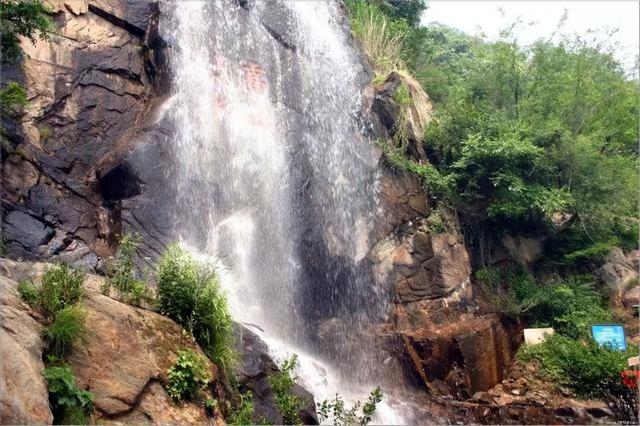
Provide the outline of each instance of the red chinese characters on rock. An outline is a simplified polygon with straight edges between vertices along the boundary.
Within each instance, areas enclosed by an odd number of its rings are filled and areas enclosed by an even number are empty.
[[[243,67],[245,80],[248,88],[252,91],[260,93],[264,93],[268,89],[268,85],[266,77],[264,71],[261,66],[255,63],[249,63]]]

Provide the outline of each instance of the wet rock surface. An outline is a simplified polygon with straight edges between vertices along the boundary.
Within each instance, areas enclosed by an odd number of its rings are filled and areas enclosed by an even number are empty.
[[[145,71],[145,58],[141,53],[140,46],[151,15],[151,1],[113,0],[57,0],[51,2],[58,31],[51,33],[51,41],[21,42],[25,58],[21,67],[15,66],[3,69],[2,81],[15,80],[27,87],[29,104],[13,121],[10,138],[14,144],[3,157],[2,193],[4,236],[8,241],[8,254],[14,258],[47,259],[64,252],[75,261],[91,252],[95,258],[110,255],[115,228],[106,224],[117,220],[118,211],[104,201],[97,180],[103,165],[119,152],[126,151],[131,140],[130,134],[152,95],[153,87]],[[66,248],[74,242],[88,248],[88,252],[74,253]],[[95,268],[95,261],[85,262],[86,267]]]

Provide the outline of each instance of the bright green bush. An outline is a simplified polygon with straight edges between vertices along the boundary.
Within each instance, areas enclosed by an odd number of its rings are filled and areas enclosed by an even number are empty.
[[[167,392],[175,401],[190,400],[194,398],[198,392],[205,388],[207,384],[211,381],[212,375],[208,368],[207,360],[193,350],[179,351],[177,362],[167,371]]]
[[[18,285],[17,289],[20,295],[21,299],[34,308],[37,307],[39,295],[39,290],[31,281],[27,280],[21,280]]]
[[[544,342],[536,345],[524,345],[517,354],[520,361],[527,362],[535,359],[539,362],[542,376],[547,378],[560,385],[568,386],[578,395],[582,397],[602,397],[607,393],[619,393],[622,389],[622,382],[619,373],[627,368],[627,358],[638,354],[637,348],[631,348],[625,352],[614,350],[600,346],[591,340],[585,342],[556,334],[548,337]]]
[[[10,81],[5,86],[0,89],[0,111],[5,112],[13,112],[27,105],[27,96],[25,88],[16,82]]]
[[[157,270],[158,288],[158,305],[160,312],[170,317],[190,331],[208,356],[216,363],[225,368],[229,367],[235,358],[232,335],[232,320],[229,312],[226,298],[220,286],[218,275],[213,267],[196,261],[188,252],[174,243],[168,247],[159,261]]]
[[[44,331],[45,340],[47,341],[49,352],[57,356],[64,356],[75,342],[79,340],[83,337],[86,330],[85,322],[86,313],[83,308],[78,305],[71,305],[63,308],[57,313],[52,323]]]
[[[547,285],[541,287],[536,297],[538,302],[529,309],[528,315],[531,319],[532,325],[537,326],[551,326],[560,334],[574,338],[588,338],[590,334],[590,325],[600,323],[606,323],[612,321],[612,314],[607,308],[602,296],[595,288],[592,276],[571,276],[564,280]]]
[[[611,313],[607,308],[603,296],[595,288],[592,276],[571,276],[565,279],[545,284],[539,284],[529,275],[523,271],[503,270],[495,268],[484,268],[476,272],[476,278],[483,288],[483,292],[496,311],[510,316],[522,316],[527,319],[530,325],[537,327],[552,327],[561,334],[573,338],[587,338],[590,333],[590,325],[609,322],[612,318]]]
[[[335,399],[330,401],[326,400],[321,403],[318,414],[321,421],[330,420],[330,423],[338,426],[361,425],[367,425],[371,422],[376,410],[377,404],[382,401],[383,395],[380,388],[378,387],[370,393],[367,401],[363,405],[359,400],[350,408],[346,407],[344,401],[340,395],[336,394]]]
[[[564,264],[573,265],[584,263],[598,262],[602,262],[607,255],[617,243],[616,239],[615,240],[603,241],[594,243],[588,246],[564,255],[563,258]]]
[[[42,278],[42,286],[39,295],[39,300],[38,304],[44,315],[51,319],[55,318],[58,312],[67,306],[71,306],[79,302],[84,294],[83,284],[85,279],[85,274],[80,271],[74,270],[70,270],[68,266],[64,264],[59,264],[51,267],[46,270]]]
[[[273,374],[268,377],[268,382],[274,394],[278,409],[283,419],[284,424],[289,425],[297,425],[301,423],[299,412],[303,405],[303,401],[292,392],[295,385],[295,378],[292,373],[297,363],[297,355],[293,354],[291,358],[285,360],[281,367],[279,372]]]
[[[87,416],[91,414],[93,410],[93,403],[94,395],[90,392],[79,389],[76,385],[75,381],[75,377],[69,366],[65,365],[58,366],[49,366],[43,371],[43,375],[47,382],[50,401],[54,417],[54,424],[87,424]]]

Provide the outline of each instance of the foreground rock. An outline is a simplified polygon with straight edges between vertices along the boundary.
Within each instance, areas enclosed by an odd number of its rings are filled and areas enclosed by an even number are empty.
[[[44,367],[42,360],[42,351],[43,343],[41,339],[42,326],[32,317],[36,315],[27,305],[22,302],[16,289],[18,283],[0,275],[0,360],[0,424],[34,424],[51,423],[53,418],[49,405],[48,394],[46,384],[41,374]]]
[[[174,404],[166,393],[162,385],[166,380],[166,372],[177,358],[178,351],[189,348],[202,353],[196,343],[173,321],[156,313],[124,304],[98,293],[102,278],[90,275],[86,283],[87,292],[82,304],[87,313],[85,323],[87,330],[83,340],[76,345],[66,359],[75,374],[78,387],[93,392],[97,420],[140,423],[214,423],[215,419],[207,417],[202,406],[190,403]],[[0,331],[0,351],[3,361],[0,371],[0,423],[52,423],[45,383],[41,375],[43,369],[42,358],[41,324],[29,315],[36,316],[26,304],[22,303],[16,290],[18,280],[28,277],[38,280],[47,265],[23,263],[0,259],[0,317],[2,324]],[[215,381],[217,377],[217,368],[208,361],[208,367]]]

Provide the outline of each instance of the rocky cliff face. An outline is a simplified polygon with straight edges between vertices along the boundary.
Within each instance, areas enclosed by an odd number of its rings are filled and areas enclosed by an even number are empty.
[[[152,80],[155,76],[145,45],[146,28],[154,23],[151,1],[115,1],[63,0],[50,2],[55,12],[55,22],[59,30],[49,41],[41,40],[34,44],[23,40],[24,59],[21,65],[5,68],[2,80],[18,80],[27,88],[29,104],[8,126],[12,145],[3,155],[2,192],[4,237],[8,242],[8,254],[15,258],[64,260],[95,268],[100,258],[111,254],[114,236],[118,231],[119,211],[101,192],[99,181],[110,158],[128,150],[132,135],[153,94]]]
[[[513,326],[503,323],[496,315],[480,315],[471,282],[471,262],[456,217],[431,202],[426,195],[428,191],[413,176],[401,171],[383,168],[381,195],[384,217],[377,229],[377,239],[368,256],[373,265],[375,280],[391,290],[392,306],[391,320],[386,330],[396,336],[403,346],[401,363],[420,382],[418,386],[437,396],[470,397],[474,392],[491,388],[505,377],[519,343]],[[428,97],[416,82],[406,75],[394,73],[384,83],[374,88],[369,113],[377,132],[391,143],[395,133],[402,132],[408,139],[407,154],[416,161],[424,162],[426,157],[420,147],[421,133],[430,119],[432,107]],[[408,88],[409,102],[404,106],[394,101],[394,93],[401,86]]]

